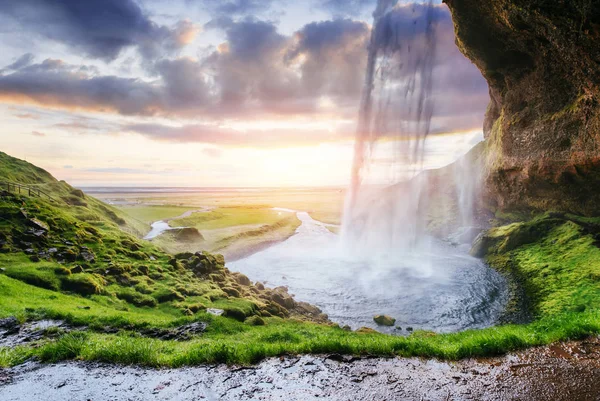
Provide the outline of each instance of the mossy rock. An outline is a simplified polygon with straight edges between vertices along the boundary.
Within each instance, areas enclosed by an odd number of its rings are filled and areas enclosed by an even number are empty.
[[[166,288],[163,288],[153,293],[152,296],[160,303],[172,301],[181,301],[186,300],[184,296],[175,290]]]
[[[236,289],[232,287],[224,287],[223,290],[227,295],[238,298],[240,297],[240,292]]]
[[[101,294],[103,291],[106,283],[102,277],[96,274],[82,273],[78,273],[62,277],[61,276],[62,287],[64,290],[69,291],[83,295],[88,295]]]
[[[241,308],[233,307],[225,307],[224,310],[224,316],[231,318],[232,318],[241,322],[244,322],[248,316]]]
[[[252,317],[248,317],[244,322],[246,324],[253,326],[262,326],[266,325],[266,323],[264,319],[262,317],[258,316],[250,316]]]
[[[58,291],[60,288],[60,281],[53,271],[42,269],[20,268],[9,268],[4,272],[7,276],[34,286],[51,290]]]
[[[75,196],[76,197],[81,199],[85,199],[85,195],[83,191],[79,189],[75,189],[71,191],[71,195]]]
[[[245,275],[241,273],[233,273],[233,277],[235,281],[239,284],[243,286],[250,286],[252,283],[249,278]]]
[[[118,298],[134,305],[142,307],[146,306],[150,307],[154,307],[158,305],[158,303],[156,299],[148,295],[140,293],[130,288],[121,288],[116,294],[117,298]]]
[[[387,315],[375,315],[373,319],[376,324],[383,326],[388,326],[390,327],[395,325],[396,319],[393,318]]]

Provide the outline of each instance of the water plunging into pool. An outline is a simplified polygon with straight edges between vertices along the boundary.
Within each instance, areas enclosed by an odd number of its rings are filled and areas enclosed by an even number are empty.
[[[411,3],[395,0],[380,0],[376,9],[369,47],[365,81],[356,134],[353,165],[340,236],[335,235],[304,212],[297,213],[302,224],[295,235],[286,241],[247,258],[229,264],[230,268],[272,286],[286,285],[296,299],[318,305],[335,322],[355,328],[369,326],[385,332],[404,333],[407,327],[445,332],[490,326],[497,322],[507,301],[506,283],[500,275],[475,258],[470,257],[464,247],[455,247],[429,235],[430,214],[429,201],[433,190],[426,173],[427,140],[430,135],[434,113],[432,90],[436,53],[435,31],[440,9],[431,2]],[[455,207],[448,208],[452,218],[465,228],[472,224],[477,172],[470,171],[469,163],[458,161],[454,167]],[[372,319],[377,314],[386,314],[396,319],[396,327],[378,327]]]

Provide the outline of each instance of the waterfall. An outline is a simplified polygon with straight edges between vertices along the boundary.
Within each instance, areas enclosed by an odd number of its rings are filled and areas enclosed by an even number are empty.
[[[405,255],[406,251],[418,249],[424,251],[428,249],[427,237],[423,235],[425,227],[424,214],[420,212],[426,207],[427,197],[425,193],[426,178],[422,175],[426,140],[430,133],[434,104],[431,94],[436,51],[435,28],[435,7],[432,0],[421,3],[409,3],[402,0],[380,0],[373,15],[373,24],[369,46],[366,74],[357,127],[350,186],[346,201],[341,235],[343,243],[353,252],[374,255]],[[411,22],[397,16],[401,14],[405,17],[408,12],[412,14]]]

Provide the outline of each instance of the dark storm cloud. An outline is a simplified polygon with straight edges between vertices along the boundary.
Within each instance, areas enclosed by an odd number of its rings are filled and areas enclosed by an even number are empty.
[[[287,56],[290,60],[300,62],[302,75],[302,88],[305,95],[320,96],[327,96],[340,104],[355,104],[356,98],[361,91],[365,66],[365,56],[370,32],[367,24],[347,19],[317,22],[309,24],[296,33],[296,42],[291,48]]]
[[[87,75],[80,67],[76,67],[66,64],[60,60],[47,59],[40,64],[35,64],[21,69],[8,75],[0,76],[0,99],[6,102],[22,103],[26,102],[51,107],[73,109],[85,109],[105,111],[116,111],[122,114],[150,114],[161,107],[160,100],[160,92],[151,85],[135,79],[121,78],[113,76],[99,76]]]
[[[9,103],[31,103],[54,108],[79,109],[106,112],[115,112],[125,115],[183,114],[187,111],[197,112],[203,108],[209,99],[207,94],[208,88],[204,80],[201,69],[197,62],[187,59],[166,60],[156,63],[156,70],[161,79],[157,82],[150,82],[137,79],[97,75],[84,66],[74,66],[57,59],[46,59],[41,63],[28,66],[6,75],[0,75],[0,100]]]
[[[299,99],[296,95],[300,89],[300,78],[286,63],[285,54],[290,42],[290,38],[279,34],[275,26],[271,23],[248,18],[238,22],[227,18],[221,18],[210,23],[207,27],[225,30],[227,42],[206,58],[204,63],[212,72],[218,92],[219,103],[224,113],[236,112],[246,113],[250,111],[284,114],[298,112],[308,112],[313,105],[304,103],[304,99]]]
[[[136,46],[144,57],[153,58],[161,55],[166,45],[176,44],[177,28],[173,30],[153,23],[149,18],[133,0],[18,0],[18,1],[0,1],[0,13],[20,24],[24,32],[35,32],[49,39],[61,42],[89,56],[109,61],[115,59],[123,49]]]

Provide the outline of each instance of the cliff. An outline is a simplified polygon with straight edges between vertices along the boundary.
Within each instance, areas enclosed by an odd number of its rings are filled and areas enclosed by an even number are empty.
[[[444,0],[452,12],[459,49],[475,63],[489,83],[491,100],[483,127],[487,143],[486,174],[486,200],[493,209],[561,210],[587,215],[598,215],[600,211],[600,0]]]

